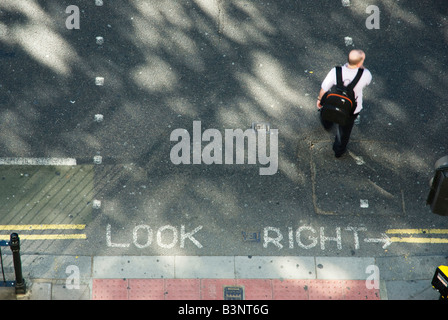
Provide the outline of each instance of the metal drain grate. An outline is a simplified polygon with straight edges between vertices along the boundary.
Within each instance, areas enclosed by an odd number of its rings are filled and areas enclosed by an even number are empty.
[[[224,286],[224,300],[244,300],[244,287],[240,286]]]
[[[242,231],[242,233],[243,241],[250,242],[260,242],[261,238],[260,236],[260,232],[258,231]]]

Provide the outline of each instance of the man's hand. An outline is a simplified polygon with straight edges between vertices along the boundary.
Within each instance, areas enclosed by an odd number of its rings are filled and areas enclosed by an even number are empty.
[[[322,107],[321,103],[321,99],[324,95],[326,91],[321,88],[319,94],[317,98],[317,104],[316,104],[318,109],[320,110]]]

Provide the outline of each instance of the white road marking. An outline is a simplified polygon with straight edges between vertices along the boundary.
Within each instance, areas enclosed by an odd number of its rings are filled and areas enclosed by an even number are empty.
[[[55,157],[47,158],[34,158],[12,157],[8,157],[4,158],[0,158],[0,165],[28,165],[33,166],[31,165],[50,166],[70,166],[77,165],[76,159],[72,158],[53,158]]]

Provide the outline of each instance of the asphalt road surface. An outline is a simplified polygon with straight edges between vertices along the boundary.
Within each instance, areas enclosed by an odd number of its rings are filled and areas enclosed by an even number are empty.
[[[446,1],[339,0],[287,1],[206,0],[86,1],[23,1],[1,0],[0,9],[0,156],[6,164],[1,166],[1,232],[5,237],[14,229],[21,235],[23,252],[92,255],[274,255],[365,256],[439,254],[446,252],[448,217],[434,215],[425,203],[436,160],[447,154],[448,123],[446,110],[448,22]],[[373,82],[365,90],[361,122],[354,127],[348,153],[337,160],[331,150],[334,133],[324,131],[317,118],[316,99],[322,80],[333,66],[345,63],[348,52],[356,47],[366,52],[365,66],[372,72]],[[257,157],[255,163],[237,163],[208,164],[194,152],[209,145],[204,130],[221,133],[221,139],[214,139],[215,152],[225,152],[225,130],[250,129],[254,123],[269,125],[268,147],[278,138],[278,169],[274,175],[260,175],[260,169],[274,164],[274,157],[268,165]],[[175,164],[170,155],[177,142],[169,139],[176,128],[190,137],[190,164]],[[79,29],[67,29],[66,22],[75,11],[65,11],[70,4],[79,8]],[[371,5],[378,9],[378,28],[368,29],[365,21],[375,13]],[[58,158],[75,160],[77,164],[54,165]],[[200,122],[200,130],[194,131],[194,120]]]

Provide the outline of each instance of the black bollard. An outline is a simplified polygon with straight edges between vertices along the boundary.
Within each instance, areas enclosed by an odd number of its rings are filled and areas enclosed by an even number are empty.
[[[25,294],[26,292],[26,285],[22,275],[22,270],[20,254],[20,241],[17,233],[12,233],[10,236],[10,246],[13,256],[13,261],[15,273],[16,281],[15,290],[16,294]]]

